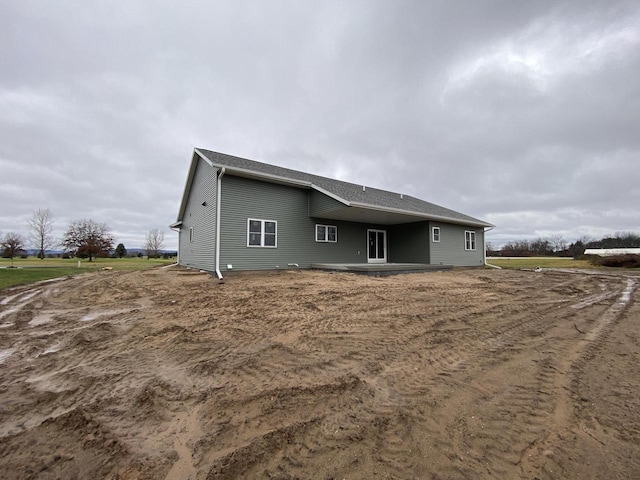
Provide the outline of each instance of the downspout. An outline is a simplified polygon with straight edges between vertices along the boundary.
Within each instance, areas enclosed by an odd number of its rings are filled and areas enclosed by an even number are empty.
[[[180,265],[180,236],[181,238],[180,232],[180,228],[177,229],[175,228],[170,227],[170,229],[178,233],[178,247],[176,259],[176,264]]]
[[[216,261],[215,259],[216,274],[219,280],[223,281],[223,277],[220,271],[220,231],[221,191],[221,180],[224,175],[226,170],[224,166],[221,169],[217,179],[217,188],[216,211],[216,238],[215,253]]]
[[[491,226],[483,232],[483,251],[484,265],[495,269],[501,269],[501,267],[487,263],[486,251],[486,233],[496,227]]]

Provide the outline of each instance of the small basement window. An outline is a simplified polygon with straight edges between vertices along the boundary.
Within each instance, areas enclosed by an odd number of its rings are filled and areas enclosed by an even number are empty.
[[[432,232],[432,236],[433,242],[440,242],[440,227],[433,227]]]
[[[252,219],[248,219],[247,240],[247,247],[260,247],[277,248],[277,222],[272,220]]]
[[[476,232],[474,231],[465,231],[465,250],[474,251],[476,250]]]
[[[337,242],[337,227],[329,225],[321,225],[317,224],[316,227],[316,242],[329,242],[333,243]]]

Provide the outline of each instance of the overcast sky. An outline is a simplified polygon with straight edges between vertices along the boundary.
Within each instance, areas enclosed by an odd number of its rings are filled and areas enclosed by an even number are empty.
[[[147,1],[91,2],[0,0],[0,233],[27,233],[27,221],[38,207],[52,210],[58,237],[72,220],[87,218],[108,224],[117,240],[128,248],[143,247],[146,232],[154,227],[166,231],[165,247],[177,248],[177,234],[167,228],[176,218],[194,146],[407,194],[477,217],[497,225],[486,237],[494,243],[561,233],[569,242],[584,235],[595,237],[640,229],[640,3],[636,1],[346,1]]]

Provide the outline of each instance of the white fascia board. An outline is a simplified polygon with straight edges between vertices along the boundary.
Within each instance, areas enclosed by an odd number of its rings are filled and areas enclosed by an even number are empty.
[[[427,214],[420,212],[410,211],[388,207],[382,207],[356,202],[351,202],[350,206],[355,207],[380,211],[385,212],[401,214],[421,217],[430,220],[442,221],[448,223],[463,225],[482,227],[493,227],[493,225],[486,222],[465,220],[448,217],[444,216]]]

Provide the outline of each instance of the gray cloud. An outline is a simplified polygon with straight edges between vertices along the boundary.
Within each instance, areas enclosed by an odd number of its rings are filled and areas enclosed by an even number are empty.
[[[640,94],[640,6],[635,2],[323,2],[313,5],[302,2],[196,2],[160,5],[156,2],[109,3],[1,1],[0,30],[0,232],[25,231],[27,220],[35,208],[51,208],[60,234],[69,221],[84,217],[107,223],[128,248],[142,246],[145,232],[158,226],[167,232],[167,246],[176,247],[176,236],[164,227],[175,218],[194,145],[302,170],[410,194],[496,223],[488,238],[495,242],[560,233],[568,239],[640,229],[640,218],[635,207],[640,199],[639,146]]]

